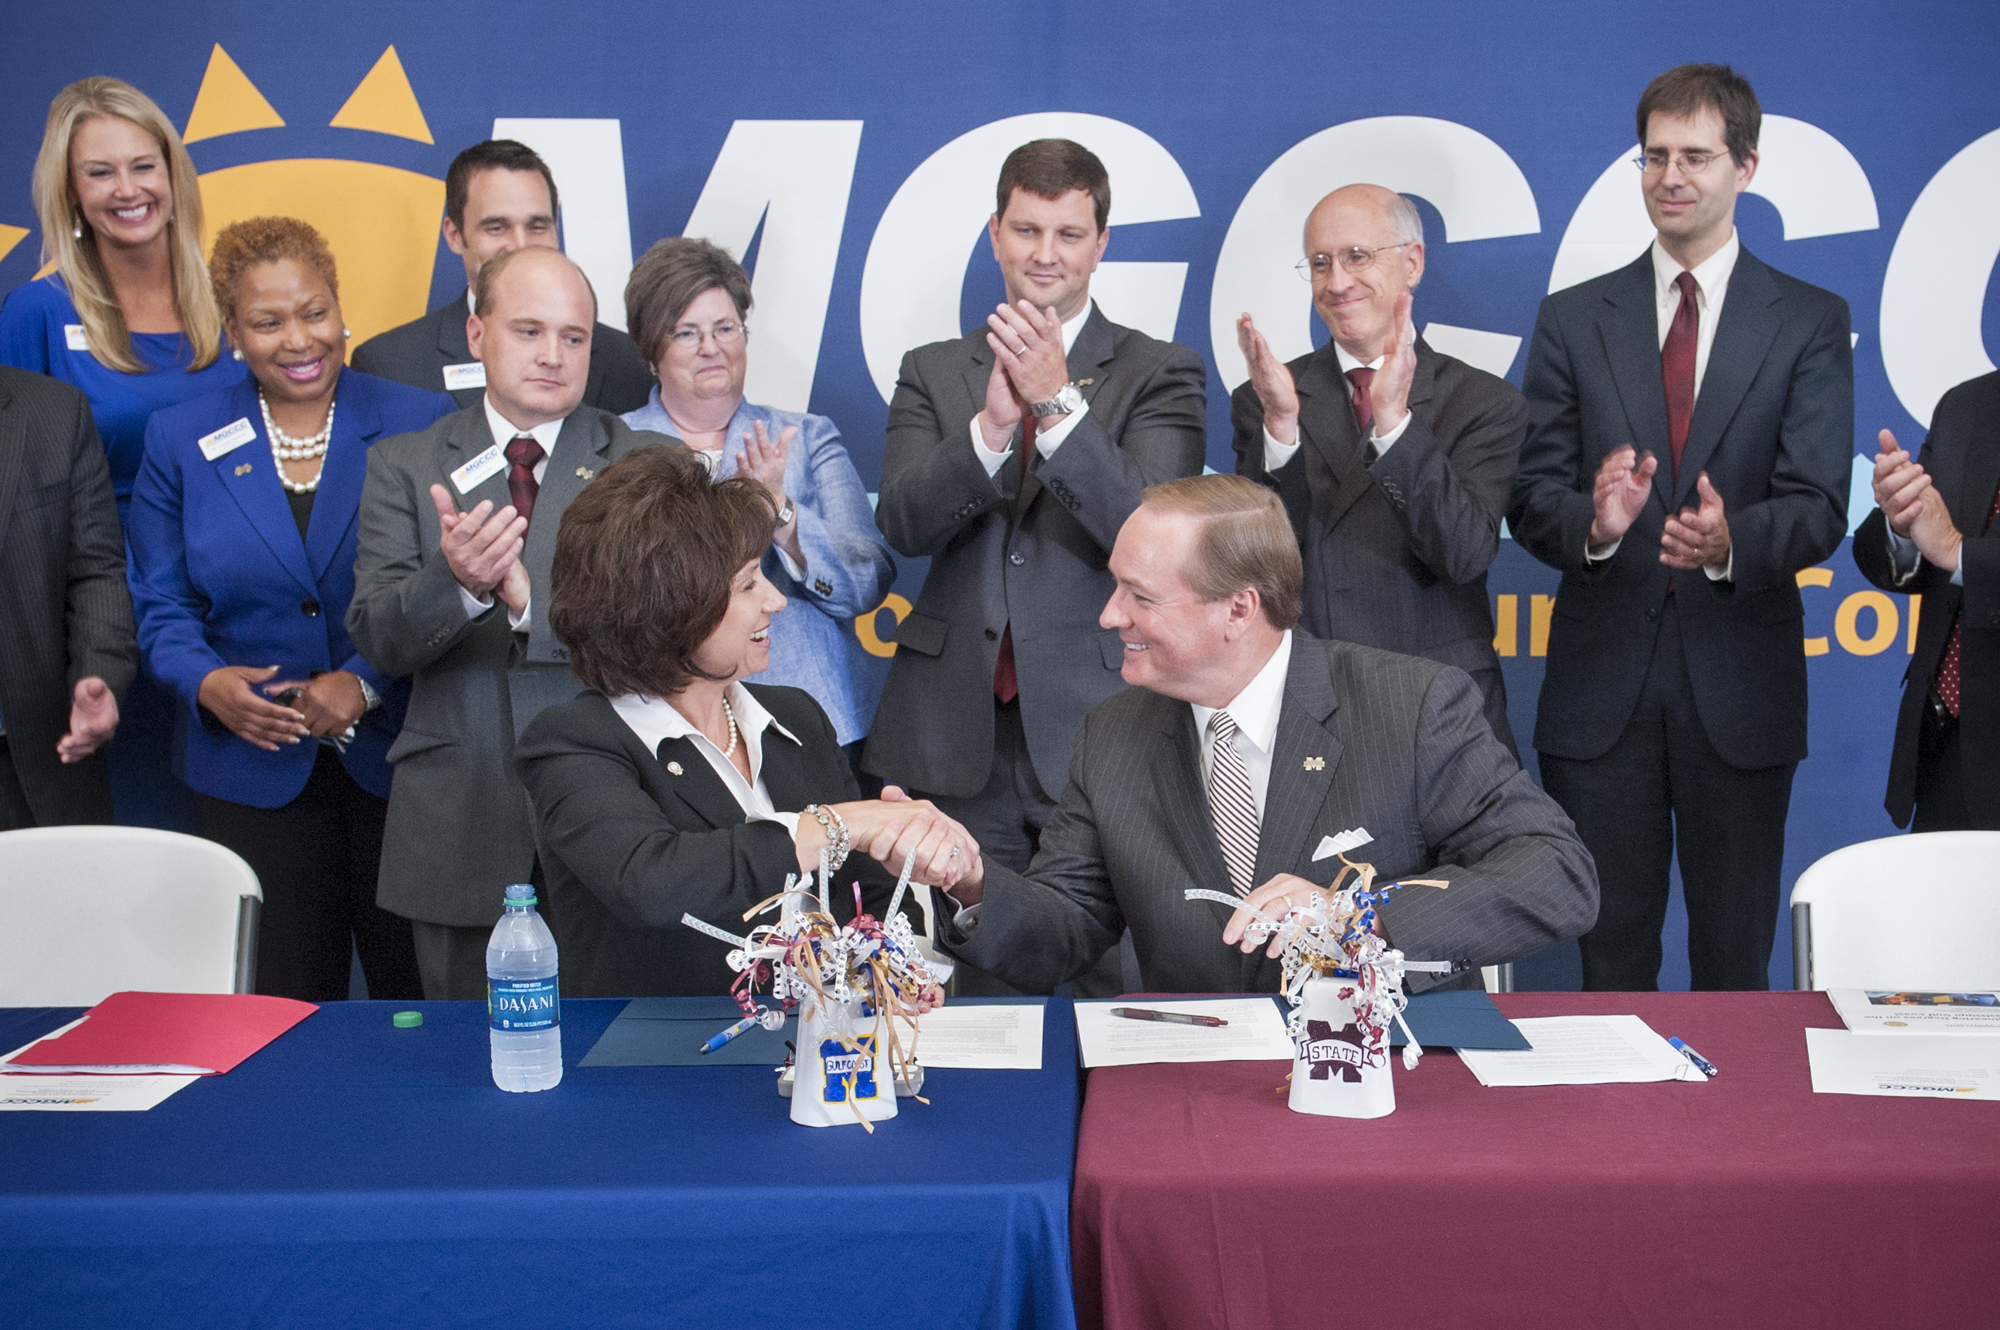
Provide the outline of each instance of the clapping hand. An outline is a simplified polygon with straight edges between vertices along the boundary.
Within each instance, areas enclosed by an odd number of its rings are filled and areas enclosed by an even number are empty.
[[[1237,320],[1237,339],[1249,371],[1250,380],[1263,408],[1265,430],[1280,443],[1289,446],[1297,444],[1300,403],[1291,372],[1275,358],[1261,332],[1256,329],[1251,315],[1245,311]]]
[[[774,506],[782,507],[785,495],[785,479],[790,445],[797,433],[797,426],[787,426],[774,444],[770,439],[763,421],[754,421],[752,435],[745,440],[738,459],[737,473],[748,475],[757,480],[770,495]]]
[[[1614,451],[1603,460],[1595,479],[1592,496],[1594,517],[1586,543],[1593,552],[1621,541],[1650,496],[1659,460],[1649,452],[1640,456],[1631,444]]]
[[[529,522],[509,504],[494,512],[491,500],[483,500],[469,513],[459,514],[449,493],[442,484],[433,484],[429,489],[441,523],[440,548],[455,579],[475,600],[485,601],[497,594],[516,614],[526,608],[530,581],[519,560]]]
[[[1906,539],[1910,538],[1921,509],[1923,492],[1933,489],[1933,482],[1926,472],[1900,445],[1891,431],[1883,428],[1878,435],[1878,456],[1874,462],[1871,484],[1876,504],[1882,511],[1891,530]]]
[[[280,744],[296,744],[309,733],[303,713],[260,696],[256,688],[272,680],[281,667],[274,665],[264,668],[228,666],[217,668],[204,677],[198,689],[198,703],[233,733],[263,751],[281,752]]]
[[[1689,571],[1704,568],[1719,570],[1727,566],[1730,555],[1730,538],[1723,501],[1704,472],[1698,476],[1697,488],[1699,507],[1694,510],[1685,509],[1667,520],[1662,530],[1660,562],[1678,570]]]
[[[1385,349],[1382,367],[1373,377],[1369,389],[1372,412],[1372,429],[1378,437],[1399,426],[1408,414],[1408,399],[1418,361],[1414,351],[1417,335],[1412,316],[1413,298],[1408,291],[1398,296],[1395,303],[1390,343]]]
[[[1038,309],[1025,299],[1013,305],[1001,304],[988,319],[988,343],[1023,403],[1052,400],[1070,380],[1060,320],[1054,308]]]

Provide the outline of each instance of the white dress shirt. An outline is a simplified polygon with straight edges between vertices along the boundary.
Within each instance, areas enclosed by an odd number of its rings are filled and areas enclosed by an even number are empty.
[[[1261,826],[1272,768],[1272,760],[1292,646],[1292,632],[1287,629],[1275,651],[1259,671],[1224,708],[1237,726],[1232,742],[1243,761]],[[1198,753],[1204,788],[1208,787],[1213,765],[1213,739],[1207,726],[1216,709],[1190,703],[1196,728]]]
[[[517,436],[524,433],[531,435],[543,447],[544,457],[533,467],[533,475],[538,487],[542,481],[564,420],[547,422],[525,431],[512,424],[495,408],[489,396],[481,395],[488,426],[496,445],[504,449]],[[476,618],[492,606],[493,598],[490,594],[483,599],[474,596],[461,585],[458,590],[469,618]],[[531,601],[519,611],[509,610],[509,626],[518,633],[529,630]]]
[[[1668,254],[1657,237],[1650,250],[1655,279],[1658,344],[1663,351],[1682,298],[1677,283],[1681,272],[1692,272],[1696,285],[1695,301],[1697,314],[1696,353],[1694,372],[1694,401],[1698,399],[1732,272],[1742,248],[1735,228],[1724,245],[1692,269],[1684,268]],[[1733,576],[1733,548],[1722,569],[1702,568],[1709,580],[1727,581]],[[1623,539],[1598,550],[1586,549],[1586,558],[1593,563],[1611,559]],[[1671,465],[1667,459],[1661,459],[1661,466]]]
[[[738,740],[745,749],[751,774],[748,781],[719,746],[670,704],[657,698],[632,693],[610,699],[612,707],[649,751],[656,754],[661,741],[670,738],[689,738],[716,772],[749,820],[774,822],[795,839],[801,813],[776,811],[762,776],[764,742],[767,730],[799,747],[798,738],[777,722],[741,683],[731,683],[726,695],[737,722]]]
[[[1038,426],[1035,442],[1036,449],[1045,460],[1052,456],[1080,420],[1088,413],[1089,403],[1085,402],[1058,422],[1044,427]],[[993,476],[1012,454],[1019,429],[1011,436],[1008,448],[996,453],[984,443],[977,413],[970,426],[975,452],[989,476]],[[1068,354],[1094,307],[1094,301],[1088,301],[1080,313],[1061,325],[1064,353]]]
[[[1289,444],[1281,443],[1266,426],[1263,436],[1266,472],[1274,472],[1290,462],[1302,444],[1302,437]],[[1377,434],[1372,421],[1364,443],[1372,441],[1377,457],[1386,453],[1408,428],[1412,415],[1406,411],[1405,418],[1385,434]],[[1334,347],[1343,379],[1352,369],[1363,368],[1379,371],[1386,360],[1386,355],[1377,357],[1371,362],[1361,362],[1336,342]],[[1352,381],[1348,380],[1350,405],[1352,398]]]

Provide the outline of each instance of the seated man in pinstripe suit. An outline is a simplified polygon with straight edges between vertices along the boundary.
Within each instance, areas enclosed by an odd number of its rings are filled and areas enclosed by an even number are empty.
[[[1349,831],[1368,837],[1350,856],[1375,865],[1385,882],[1408,875],[1446,879],[1448,888],[1398,891],[1381,910],[1379,927],[1410,959],[1453,962],[1446,984],[1473,984],[1478,966],[1502,963],[1586,931],[1595,919],[1599,892],[1593,863],[1564,813],[1532,783],[1484,720],[1481,694],[1463,671],[1430,661],[1297,634],[1302,575],[1297,543],[1278,495],[1243,477],[1212,475],[1154,485],[1120,532],[1109,563],[1117,586],[1100,619],[1125,642],[1124,680],[1136,686],[1093,709],[1078,734],[1067,786],[1026,875],[984,863],[951,891],[961,908],[941,934],[949,949],[1023,990],[1044,992],[1088,968],[1130,926],[1146,991],[1275,991],[1278,962],[1242,937],[1245,913],[1183,897],[1186,887],[1233,888],[1254,907],[1324,887],[1342,865],[1339,856],[1316,857],[1322,839]],[[1411,975],[1412,987],[1436,986],[1435,976]]]

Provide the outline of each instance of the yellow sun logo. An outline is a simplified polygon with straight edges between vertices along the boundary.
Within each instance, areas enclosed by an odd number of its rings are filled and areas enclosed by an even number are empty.
[[[372,162],[325,158],[262,161],[202,173],[199,179],[206,219],[205,250],[222,226],[257,215],[287,215],[308,221],[324,235],[335,255],[341,280],[341,306],[355,346],[377,333],[416,319],[426,312],[445,186],[440,179]],[[226,135],[284,126],[285,120],[219,44],[214,47],[183,136],[189,145]],[[435,142],[393,45],[386,49],[329,123],[331,127],[386,134],[429,144]]]

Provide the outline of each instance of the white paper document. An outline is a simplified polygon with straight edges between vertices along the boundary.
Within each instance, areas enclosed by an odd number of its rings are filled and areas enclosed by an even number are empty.
[[[1814,1093],[1957,1099],[2000,1100],[2000,1036],[1978,1037],[1924,1034],[1882,1039],[1845,1030],[1807,1028],[1806,1035]]]
[[[0,1077],[0,1111],[40,1110],[45,1111],[146,1111],[201,1077],[180,1075],[36,1075],[16,1073]]]
[[[917,1049],[919,1062],[926,1068],[1041,1070],[1045,1005],[1040,1003],[949,1005],[922,1015]]]
[[[1850,1032],[1904,1035],[1962,1034],[2000,1036],[2000,994],[1990,992],[1836,989],[1827,993]]]
[[[1250,1060],[1293,1060],[1294,1049],[1278,1007],[1269,996],[1243,998],[1154,1000],[1150,999],[1076,1003],[1074,1007],[1083,1062],[1085,1067]],[[1228,1023],[1218,1027],[1159,1022],[1111,1016],[1114,1006],[1219,1017]]]
[[[1636,1015],[1605,1015],[1515,1019],[1514,1024],[1534,1047],[1530,1051],[1458,1049],[1459,1056],[1483,1086],[1531,1086],[1653,1082],[1673,1080],[1705,1082],[1707,1077]]]

